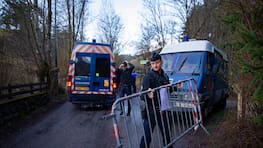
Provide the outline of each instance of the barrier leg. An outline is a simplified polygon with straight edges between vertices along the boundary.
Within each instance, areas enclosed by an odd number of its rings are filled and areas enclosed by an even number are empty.
[[[206,134],[210,136],[210,134],[206,128],[204,127],[202,123],[200,125],[203,130],[204,130]]]
[[[113,121],[114,133],[116,140],[117,144],[117,148],[122,148],[121,142],[120,139],[119,132],[117,124],[116,114],[115,113],[112,119]]]

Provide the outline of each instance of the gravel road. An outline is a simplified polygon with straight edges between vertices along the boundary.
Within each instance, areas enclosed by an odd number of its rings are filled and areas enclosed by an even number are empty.
[[[28,126],[15,134],[5,139],[0,145],[1,148],[110,148],[116,146],[115,138],[114,137],[112,120],[105,120],[101,117],[110,113],[109,109],[79,109],[74,106],[69,102],[65,102],[54,109],[48,112],[41,116],[41,118],[36,120],[32,125]],[[196,140],[195,136],[199,136],[198,140],[200,140],[200,137],[207,138],[207,136],[200,128],[199,133],[192,134],[192,133],[186,136],[176,143],[175,147],[196,147],[193,145],[201,143]],[[227,110],[236,106],[235,101],[229,100],[227,103]],[[118,120],[123,120],[123,117],[119,117]],[[212,122],[208,122],[208,124],[215,124]],[[195,146],[199,147],[203,145]]]

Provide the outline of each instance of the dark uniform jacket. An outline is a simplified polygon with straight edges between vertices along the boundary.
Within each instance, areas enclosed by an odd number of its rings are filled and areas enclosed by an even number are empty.
[[[116,72],[117,76],[117,80],[118,86],[131,86],[132,84],[132,75],[131,75],[134,68],[135,68],[133,64],[129,63],[128,62],[129,66],[126,70],[123,70],[118,68]]]
[[[169,84],[169,79],[167,75],[167,73],[166,75],[162,69],[161,72],[161,73],[151,70],[145,75],[145,77],[143,79],[142,87],[142,91],[148,90],[150,87],[151,89],[167,84]],[[158,100],[157,93],[154,93],[154,102],[155,108],[159,108],[159,101],[161,100]],[[146,98],[149,109],[150,109],[154,106],[151,105],[153,105],[151,100],[146,94]]]

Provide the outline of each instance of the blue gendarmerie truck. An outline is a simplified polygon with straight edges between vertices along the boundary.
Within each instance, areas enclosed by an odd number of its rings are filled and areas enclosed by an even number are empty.
[[[74,47],[72,53],[69,66],[67,86],[68,86],[69,101],[77,105],[98,106],[111,106],[114,101],[115,101],[116,97],[116,90],[117,86],[116,82],[115,67],[114,55],[111,47],[109,44],[105,44],[97,43],[94,39],[93,42],[76,42]]]
[[[202,114],[206,117],[209,112],[215,107],[221,108],[225,108],[226,104],[226,100],[228,96],[229,91],[228,80],[228,60],[226,54],[221,50],[217,48],[210,42],[206,40],[196,40],[190,41],[182,42],[165,46],[160,53],[162,57],[163,61],[163,69],[168,75],[171,82],[175,82],[189,78],[194,78],[197,83],[197,89],[199,93],[200,102],[201,104]]]

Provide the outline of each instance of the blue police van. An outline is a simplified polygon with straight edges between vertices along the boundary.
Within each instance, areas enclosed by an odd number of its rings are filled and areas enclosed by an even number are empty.
[[[114,55],[111,46],[108,44],[97,43],[94,39],[93,42],[76,42],[72,52],[69,68],[68,75],[67,85],[68,87],[69,101],[73,103],[78,105],[97,106],[105,105],[106,106],[111,106],[116,99],[116,91],[117,87],[115,71],[115,66]]]
[[[216,107],[224,109],[226,105],[226,100],[228,96],[229,91],[228,80],[228,60],[226,54],[221,50],[217,48],[210,42],[206,40],[195,40],[193,41],[181,42],[176,44],[166,45],[160,53],[162,57],[163,61],[163,67],[164,71],[169,75],[170,81],[174,83],[180,80],[183,80],[189,78],[194,78],[197,83],[197,89],[199,93],[202,113],[205,118],[211,110]]]

